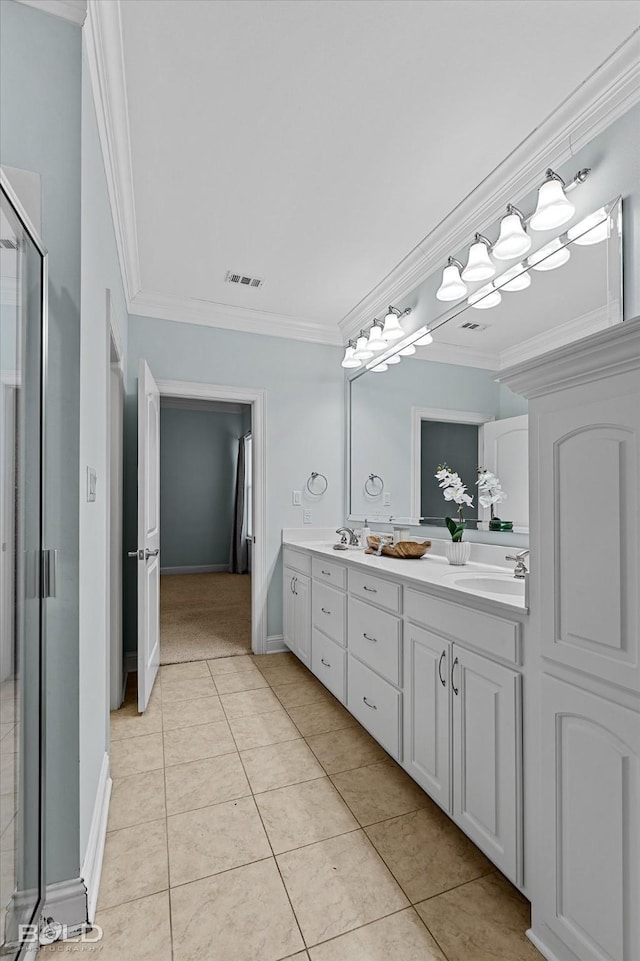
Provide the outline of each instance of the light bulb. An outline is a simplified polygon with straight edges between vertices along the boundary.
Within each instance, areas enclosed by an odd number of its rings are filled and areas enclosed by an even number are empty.
[[[493,256],[499,260],[508,260],[523,256],[532,247],[532,241],[525,231],[523,225],[522,220],[518,213],[510,212],[501,220],[499,237],[492,250]]]
[[[448,265],[443,269],[442,282],[436,293],[436,298],[442,301],[448,301],[460,299],[468,293],[467,285],[461,279],[459,265],[450,258]]]
[[[575,207],[565,195],[563,184],[558,179],[549,179],[543,183],[539,189],[536,209],[529,222],[531,229],[543,231],[558,227],[569,221],[575,213]]]
[[[416,352],[416,348],[414,344],[410,344],[398,352],[400,356],[413,356]]]
[[[386,349],[387,345],[382,336],[382,328],[376,323],[374,323],[369,332],[368,341],[368,349],[374,352],[378,352]]]
[[[500,292],[494,288],[493,284],[488,284],[476,291],[469,297],[467,301],[469,305],[477,309],[488,309],[500,304],[502,298]]]
[[[502,291],[513,292],[523,290],[530,286],[531,282],[531,274],[521,262],[510,268],[494,281],[494,285]]]
[[[567,235],[569,239],[579,245],[592,245],[608,239],[610,235],[610,219],[604,208],[600,208],[569,229]]]
[[[462,279],[466,282],[474,282],[488,279],[494,276],[496,272],[495,266],[491,261],[489,255],[487,242],[480,239],[480,235],[476,233],[476,240],[470,247],[467,264],[462,272]]]
[[[399,353],[387,358],[383,361],[388,365],[395,365],[401,363],[401,358]]]
[[[558,237],[528,258],[528,262],[531,267],[536,270],[543,271],[553,270],[567,262],[570,257],[570,249],[563,245]]]
[[[425,333],[421,338],[414,342],[416,346],[427,346],[433,342],[433,337],[430,331],[428,329]]]
[[[360,336],[357,339],[356,345],[353,356],[356,359],[360,361],[365,361],[370,359],[374,356],[374,352],[368,347],[367,337],[361,332]]]
[[[388,370],[388,367],[386,363],[381,363],[371,368],[371,372],[379,373],[384,372]]]
[[[341,366],[345,368],[357,368],[361,366],[361,361],[354,357],[354,353],[355,347],[351,341],[346,348],[344,357],[342,361]]]
[[[404,331],[395,312],[390,309],[385,318],[382,336],[385,342],[392,342],[403,337],[404,335]]]

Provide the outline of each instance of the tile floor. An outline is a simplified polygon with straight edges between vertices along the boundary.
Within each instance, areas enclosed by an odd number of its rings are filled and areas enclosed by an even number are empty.
[[[97,919],[105,934],[97,955],[103,961],[412,961],[541,961],[523,934],[529,923],[529,904],[386,753],[291,654],[241,656],[163,666],[147,714],[138,717],[133,696],[112,718],[112,796]],[[40,951],[41,960],[68,951],[96,954],[96,945],[57,944]]]

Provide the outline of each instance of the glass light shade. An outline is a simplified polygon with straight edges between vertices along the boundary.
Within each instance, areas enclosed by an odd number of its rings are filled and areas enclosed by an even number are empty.
[[[357,368],[361,366],[361,361],[354,357],[354,352],[355,348],[349,344],[346,348],[344,357],[341,366],[345,368]]]
[[[478,290],[468,298],[468,304],[477,309],[488,309],[493,307],[499,305],[502,299],[500,292],[494,288],[492,284],[488,284]]]
[[[575,212],[575,207],[566,196],[561,182],[552,178],[541,185],[539,191],[536,209],[529,222],[531,228],[535,230],[549,230],[562,225],[570,220]]]
[[[388,370],[388,367],[386,363],[381,363],[376,366],[371,368],[371,372],[379,373],[384,372]]]
[[[433,342],[433,337],[430,331],[427,331],[419,340],[415,341],[415,346],[427,346]]]
[[[462,281],[457,264],[450,264],[443,269],[442,282],[436,293],[436,298],[442,301],[448,301],[460,299],[468,293],[467,285]]]
[[[494,285],[502,291],[513,292],[523,290],[531,285],[531,273],[520,263],[511,268],[494,281]]]
[[[568,247],[563,247],[559,238],[557,238],[543,247],[533,255],[528,258],[528,263],[534,270],[545,271],[556,269],[568,261],[570,257],[570,251]]]
[[[516,213],[506,215],[501,221],[499,237],[492,250],[493,256],[499,260],[508,260],[523,256],[532,247],[532,241],[524,229],[521,219]]]
[[[414,344],[410,344],[398,352],[400,356],[410,356],[416,354],[416,348]]]
[[[378,352],[386,349],[387,345],[382,336],[382,328],[375,323],[370,330],[367,343],[368,345],[368,349],[374,352]]]
[[[467,264],[463,270],[461,276],[464,281],[473,282],[489,279],[495,275],[496,271],[495,265],[491,262],[487,246],[483,241],[477,241],[471,245]]]
[[[361,334],[357,339],[356,345],[353,356],[356,360],[363,361],[369,360],[374,356],[374,352],[369,348],[368,344],[367,337]]]
[[[392,342],[403,337],[404,335],[404,331],[396,314],[390,311],[385,318],[384,326],[382,334],[382,338],[387,342]]]
[[[569,239],[579,245],[592,245],[608,239],[610,235],[610,219],[604,208],[601,208],[585,218],[579,223],[568,230],[567,234]]]
[[[388,365],[396,365],[401,362],[401,358],[399,353],[385,359],[384,363]]]

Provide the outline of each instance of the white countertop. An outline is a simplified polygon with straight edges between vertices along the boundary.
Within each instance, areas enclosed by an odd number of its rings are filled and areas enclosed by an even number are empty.
[[[500,597],[464,587],[465,577],[461,577],[459,584],[452,583],[461,575],[482,575],[498,574],[513,578],[513,568],[502,567],[471,561],[461,567],[450,565],[444,556],[428,552],[420,559],[399,559],[366,554],[363,549],[350,548],[346,551],[333,550],[333,542],[316,541],[288,536],[285,531],[283,535],[283,545],[339,562],[367,569],[375,573],[398,578],[413,585],[428,589],[443,599],[474,606],[485,611],[501,614],[528,614],[524,596]]]

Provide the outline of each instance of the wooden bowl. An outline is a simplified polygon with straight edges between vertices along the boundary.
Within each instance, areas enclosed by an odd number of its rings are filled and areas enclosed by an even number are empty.
[[[403,559],[420,559],[430,549],[432,541],[428,540],[423,542],[407,541],[401,541],[395,544],[391,544],[383,546],[381,555],[385,556]],[[370,549],[368,553],[373,553],[378,550],[379,542],[379,538],[374,535],[370,535],[367,540]]]

